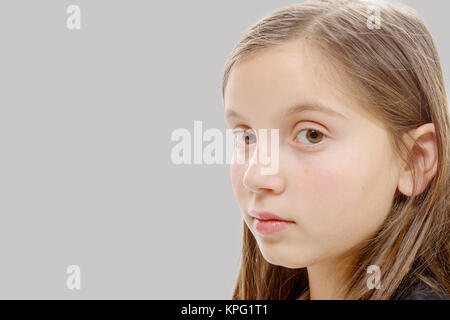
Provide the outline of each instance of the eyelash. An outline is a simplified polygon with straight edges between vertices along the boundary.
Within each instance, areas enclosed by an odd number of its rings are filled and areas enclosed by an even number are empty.
[[[326,139],[328,139],[328,136],[321,131],[317,129],[310,127],[306,127],[308,128],[304,128],[298,132],[295,136],[295,140],[296,142],[297,138],[301,132],[306,131],[306,132],[311,131],[317,132],[318,134],[323,136],[322,140],[320,142],[316,143],[306,144],[302,144],[309,147],[313,147],[317,145],[319,145]],[[248,130],[246,129],[236,129],[234,133],[236,134],[236,132],[243,133],[248,132]],[[248,146],[248,144],[245,145]]]

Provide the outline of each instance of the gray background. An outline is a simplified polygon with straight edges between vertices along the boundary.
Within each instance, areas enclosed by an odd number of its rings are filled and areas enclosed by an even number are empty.
[[[176,143],[169,140],[172,130],[186,128],[193,133],[193,120],[202,120],[204,130],[211,128],[226,129],[220,90],[222,70],[228,54],[246,29],[257,20],[294,1],[215,1],[61,0],[1,0],[0,5],[0,215],[0,298],[20,298],[227,299],[231,297],[238,270],[242,228],[241,215],[231,188],[228,165],[173,165],[169,153]],[[416,8],[424,17],[435,39],[441,57],[447,85],[450,53],[448,42],[448,1],[422,1],[403,1]],[[66,27],[66,9],[71,3],[81,6],[81,31],[69,31]],[[82,290],[68,290],[66,286],[66,267],[72,264],[81,266]]]

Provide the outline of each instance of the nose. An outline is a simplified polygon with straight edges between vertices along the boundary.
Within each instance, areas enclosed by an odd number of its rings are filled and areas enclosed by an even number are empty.
[[[257,161],[258,150],[256,149],[249,162],[246,170],[243,177],[243,184],[246,189],[252,192],[256,193],[260,193],[264,191],[279,194],[283,192],[285,188],[285,183],[283,178],[281,174],[281,170],[277,170],[277,171],[270,174],[264,174],[264,170],[265,168],[267,173],[267,164],[261,163],[263,161]]]

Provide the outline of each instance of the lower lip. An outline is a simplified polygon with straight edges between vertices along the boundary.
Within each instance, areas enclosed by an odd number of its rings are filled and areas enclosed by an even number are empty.
[[[283,230],[294,223],[295,222],[290,222],[278,220],[260,220],[256,218],[254,218],[254,226],[256,230],[262,234],[266,234],[266,235],[275,233]]]

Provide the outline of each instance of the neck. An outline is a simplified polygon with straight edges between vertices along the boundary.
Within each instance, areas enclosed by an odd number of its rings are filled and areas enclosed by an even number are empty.
[[[338,292],[342,289],[349,274],[350,266],[349,259],[338,261],[324,261],[307,267],[309,287],[309,294],[310,300],[330,300],[343,299],[343,296]]]

